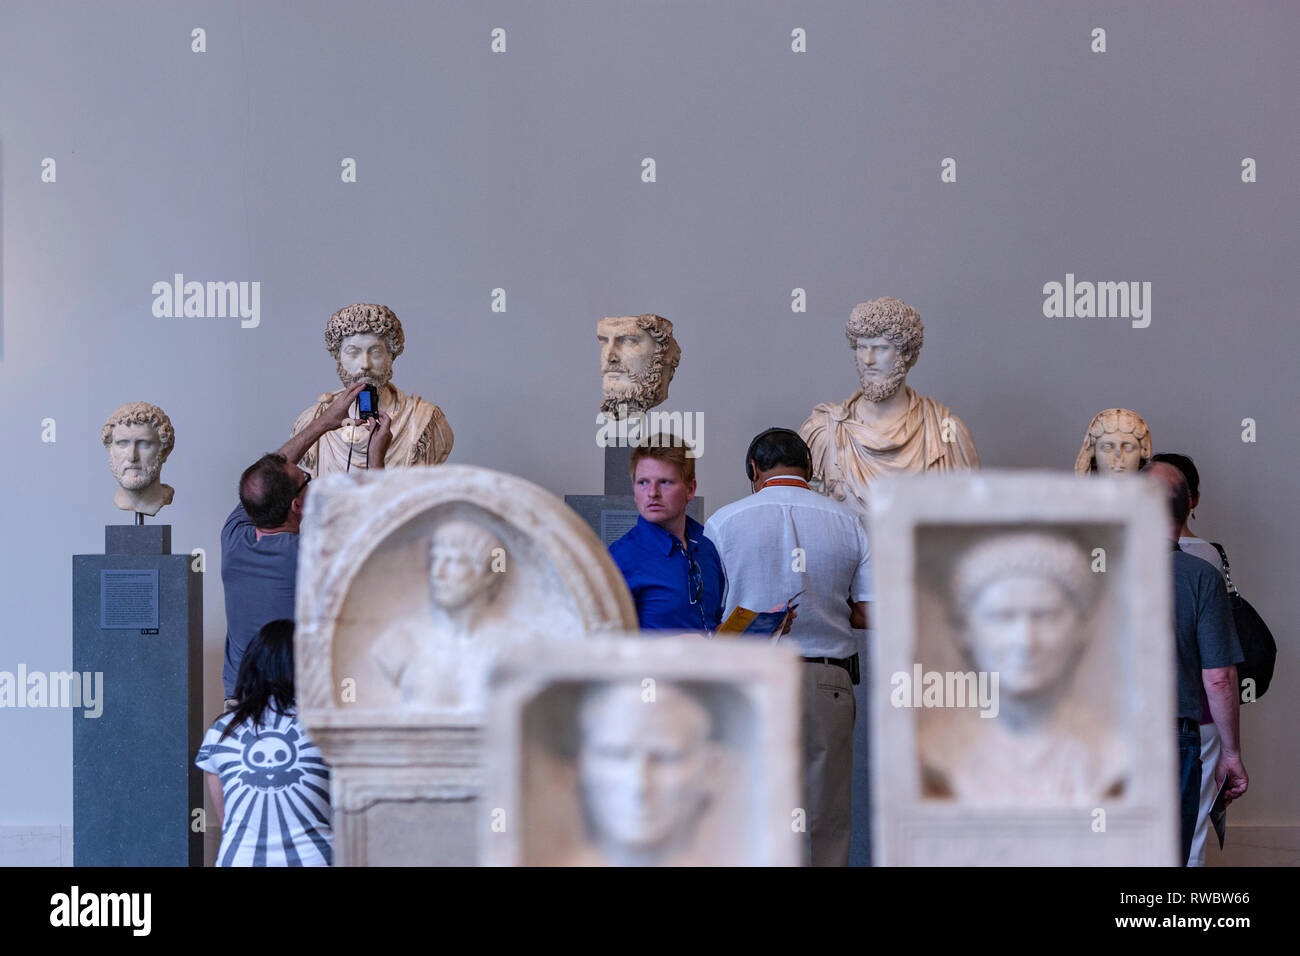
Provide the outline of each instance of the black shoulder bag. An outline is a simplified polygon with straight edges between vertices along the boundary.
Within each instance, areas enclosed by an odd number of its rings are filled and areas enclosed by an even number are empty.
[[[1249,699],[1243,698],[1241,702],[1246,703],[1259,699],[1267,691],[1273,675],[1277,651],[1276,643],[1267,625],[1249,602],[1241,595],[1231,579],[1229,562],[1224,548],[1218,542],[1210,542],[1221,556],[1236,632],[1245,660],[1237,666],[1240,691],[1247,679],[1253,680],[1253,696]]]

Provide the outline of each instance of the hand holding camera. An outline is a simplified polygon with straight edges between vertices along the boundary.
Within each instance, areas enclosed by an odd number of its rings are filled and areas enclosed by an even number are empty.
[[[341,427],[349,416],[350,407],[365,386],[361,383],[355,383],[342,391],[326,408],[320,415],[319,420],[332,430]]]
[[[391,424],[391,419],[387,412],[378,411],[364,423],[370,434],[368,442],[367,462],[370,469],[384,468],[386,454],[392,439]]]

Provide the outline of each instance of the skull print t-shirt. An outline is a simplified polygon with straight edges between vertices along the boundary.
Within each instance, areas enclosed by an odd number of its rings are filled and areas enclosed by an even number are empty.
[[[200,769],[220,776],[224,801],[223,833],[216,866],[329,866],[332,862],[332,834],[328,767],[319,749],[306,735],[294,712],[279,714],[268,707],[257,724],[247,719],[222,740],[222,735],[234,714],[228,712],[216,720],[207,732],[195,762]]]

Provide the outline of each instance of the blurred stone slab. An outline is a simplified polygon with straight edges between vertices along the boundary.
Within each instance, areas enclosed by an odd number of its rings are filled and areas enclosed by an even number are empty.
[[[979,474],[907,476],[874,485],[871,537],[877,577],[870,675],[872,854],[877,865],[1176,865],[1178,852],[1172,602],[1166,500],[1145,481],[1080,482],[1070,474],[985,471]]]
[[[793,648],[761,642],[715,641],[692,637],[639,640],[598,639],[584,644],[553,645],[544,654],[518,653],[501,657],[490,680],[487,789],[477,821],[481,860],[488,865],[798,866],[806,820],[801,817],[800,663]]]

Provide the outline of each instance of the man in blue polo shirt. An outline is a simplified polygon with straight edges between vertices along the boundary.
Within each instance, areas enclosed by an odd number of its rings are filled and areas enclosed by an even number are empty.
[[[639,519],[635,527],[609,547],[610,553],[625,578],[636,605],[639,624],[643,630],[715,632],[719,624],[725,587],[721,561],[715,546],[704,536],[702,525],[685,514],[686,505],[696,496],[695,463],[676,436],[652,436],[650,444],[634,447],[629,461]]]

